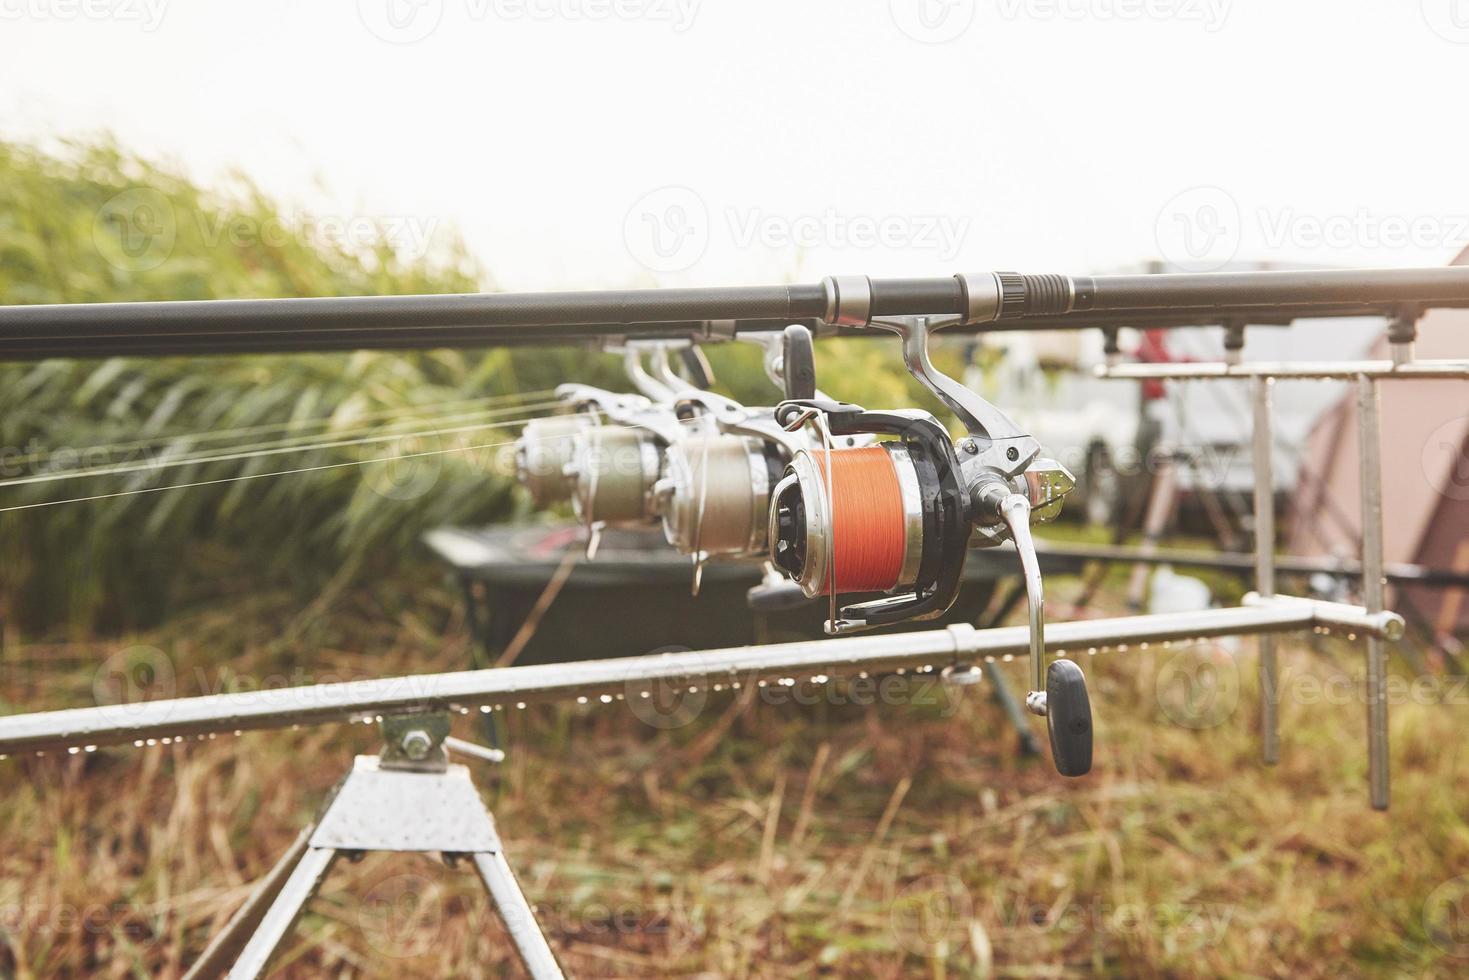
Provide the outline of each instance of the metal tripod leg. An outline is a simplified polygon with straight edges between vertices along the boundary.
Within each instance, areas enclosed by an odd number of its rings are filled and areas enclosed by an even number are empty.
[[[560,968],[502,850],[492,852],[480,852],[472,855],[475,868],[488,892],[496,911],[515,945],[522,961],[530,975],[538,979],[563,977]]]
[[[264,977],[270,962],[294,926],[306,904],[317,891],[338,854],[337,849],[308,847],[303,854],[228,974],[229,979]]]
[[[184,980],[209,980],[224,976],[230,964],[234,962],[284,886],[288,878],[306,850],[315,826],[315,822],[304,828],[290,847],[258,884],[246,901],[215,936],[200,957],[184,976]]]
[[[469,855],[532,980],[563,980],[562,972],[506,860],[495,825],[463,765],[448,765],[446,748],[495,762],[500,754],[450,738],[446,712],[389,716],[383,720],[384,748],[381,756],[359,756],[314,826],[304,831],[190,971],[190,978],[217,977],[237,952],[229,978],[261,978],[339,855],[375,851],[409,853],[441,853],[448,859]]]

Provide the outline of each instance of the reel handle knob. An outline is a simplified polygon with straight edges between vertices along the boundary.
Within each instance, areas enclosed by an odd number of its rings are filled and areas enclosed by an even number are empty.
[[[1047,725],[1054,763],[1058,772],[1065,777],[1082,777],[1092,769],[1093,733],[1092,714],[1084,674],[1074,661],[1058,660],[1052,663],[1047,671],[1046,686]]]

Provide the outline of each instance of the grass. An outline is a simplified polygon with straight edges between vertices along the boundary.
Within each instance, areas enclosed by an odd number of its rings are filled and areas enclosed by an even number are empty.
[[[1098,722],[1098,768],[1088,779],[1062,782],[1043,760],[1018,759],[1015,736],[979,687],[877,707],[774,705],[715,695],[691,724],[662,732],[639,721],[623,706],[544,706],[507,714],[509,761],[475,770],[518,871],[568,972],[577,976],[1284,977],[1465,975],[1462,875],[1469,866],[1462,692],[1445,680],[1393,706],[1394,810],[1384,815],[1367,808],[1363,705],[1333,681],[1359,676],[1360,658],[1345,640],[1312,637],[1283,644],[1285,758],[1273,769],[1257,761],[1252,643],[1236,654],[1163,648],[1101,654],[1087,661]],[[0,815],[0,974],[22,977],[178,975],[308,819],[356,754],[375,751],[374,730],[356,724],[194,743],[7,761]],[[6,636],[2,693],[7,712],[92,703],[98,679],[125,659],[154,665],[156,682],[182,695],[247,684],[294,683],[456,668],[468,659],[455,594],[424,568],[345,592],[309,617],[288,591],[201,606],[144,635],[53,645]],[[284,976],[514,976],[505,936],[470,876],[423,857],[376,855],[335,869],[284,955]],[[1020,664],[1000,666],[1018,689]]]

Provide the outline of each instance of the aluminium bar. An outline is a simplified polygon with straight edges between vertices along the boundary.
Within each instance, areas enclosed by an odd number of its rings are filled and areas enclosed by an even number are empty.
[[[229,980],[254,980],[267,975],[270,964],[288,939],[307,904],[316,893],[339,855],[335,849],[308,847],[302,854],[227,974]]]
[[[1345,630],[1352,636],[1377,637],[1395,641],[1403,637],[1406,627],[1405,620],[1397,613],[1384,610],[1369,613],[1364,607],[1294,596],[1262,596],[1257,593],[1248,593],[1240,600],[1243,606],[1251,608],[1275,608],[1283,606],[1309,607],[1315,620],[1315,626],[1328,630]]]
[[[644,697],[654,685],[743,684],[804,674],[844,675],[974,663],[982,659],[1026,656],[1030,631],[1024,626],[982,630],[956,624],[942,630],[880,636],[863,636],[677,654],[400,677],[26,714],[0,718],[0,753],[57,750],[345,721],[377,715],[597,698]],[[1323,625],[1322,610],[1355,610],[1324,603],[1279,601],[1260,606],[1052,624],[1046,633],[1046,648],[1059,652],[1134,644],[1306,630]]]
[[[1256,560],[1254,553],[1198,550],[1169,549],[1145,553],[1138,547],[1064,543],[1037,539],[1037,549],[1044,570],[1051,574],[1062,574],[1090,561],[1203,568],[1249,575],[1255,574]],[[1436,587],[1469,587],[1469,572],[1404,563],[1384,563],[1384,579],[1393,584],[1412,584]],[[1277,574],[1302,575],[1322,574],[1340,578],[1360,578],[1362,573],[1361,561],[1329,557],[1277,556],[1274,563]]]
[[[214,936],[204,951],[184,975],[183,980],[213,980],[226,975],[230,966],[237,958],[271,907],[305,853],[316,825],[314,821],[299,833],[294,842],[265,876],[256,883],[246,901]]]
[[[1253,427],[1251,439],[1253,457],[1256,578],[1256,587],[1261,597],[1271,597],[1276,593],[1274,560],[1276,545],[1275,483],[1273,473],[1272,378],[1256,375],[1251,382],[1253,409]],[[1280,757],[1277,644],[1275,636],[1263,634],[1257,638],[1262,758],[1266,765],[1278,764]]]
[[[1380,380],[1403,378],[1415,380],[1469,380],[1469,360],[1448,359],[1444,360],[1424,360],[1400,365],[1388,360],[1311,362],[1254,362],[1231,365],[1226,363],[1128,364],[1095,367],[1094,372],[1098,378],[1132,380],[1202,380],[1262,377],[1286,379],[1354,380],[1364,376]]]
[[[1363,568],[1362,591],[1363,608],[1370,615],[1381,612],[1384,606],[1383,560],[1384,554],[1383,506],[1381,464],[1380,404],[1378,381],[1364,375],[1357,382]],[[1369,785],[1371,804],[1377,810],[1387,810],[1390,801],[1387,697],[1386,693],[1387,649],[1382,637],[1369,635],[1367,647],[1367,693],[1369,760]]]

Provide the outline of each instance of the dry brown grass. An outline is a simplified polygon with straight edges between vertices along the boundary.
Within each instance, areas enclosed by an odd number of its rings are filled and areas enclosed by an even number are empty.
[[[1259,766],[1253,734],[1253,658],[1245,644],[1234,710],[1206,710],[1202,731],[1175,724],[1157,686],[1195,654],[1158,648],[1099,656],[1088,662],[1099,726],[1098,768],[1090,778],[1063,783],[1042,761],[1016,759],[1014,735],[978,687],[953,704],[795,707],[712,699],[694,723],[667,733],[645,726],[622,707],[544,707],[507,715],[511,756],[499,772],[478,770],[510,854],[567,970],[575,976],[1269,976],[1461,976],[1469,972],[1464,926],[1424,908],[1435,887],[1469,870],[1469,775],[1461,736],[1468,694],[1440,684],[1450,703],[1393,705],[1394,810],[1386,816],[1367,809],[1362,705],[1313,702],[1308,681],[1287,683],[1284,763],[1272,770]],[[371,728],[338,726],[172,746],[3,762],[0,974],[25,977],[178,975],[307,819],[356,753],[375,750]],[[181,694],[216,685],[226,667],[245,677],[336,678],[453,668],[466,660],[451,593],[431,588],[407,595],[388,585],[347,596],[281,644],[291,600],[272,595],[191,616],[154,635],[129,639],[166,650]],[[282,976],[514,976],[506,939],[470,876],[425,858],[373,855],[356,865],[340,863],[289,945]],[[3,653],[8,710],[91,703],[95,668],[125,642],[32,646],[10,636]],[[1328,678],[1357,671],[1351,647],[1330,641],[1319,651],[1293,640],[1282,652],[1288,678]]]

